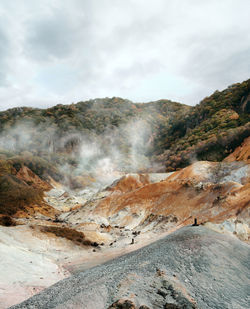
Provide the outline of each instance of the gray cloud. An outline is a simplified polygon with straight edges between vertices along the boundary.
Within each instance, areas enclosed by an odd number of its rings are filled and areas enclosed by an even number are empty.
[[[3,30],[1,28],[1,24],[0,26],[0,87],[2,87],[6,86],[7,81],[6,80],[7,76],[8,62],[8,58],[9,42],[7,37]]]
[[[232,31],[231,33],[218,33],[217,36],[202,35],[193,39],[188,52],[188,60],[181,69],[181,73],[211,87],[224,87],[234,81],[242,81],[240,80],[249,78],[250,66],[250,40],[246,37],[246,33],[242,34],[236,31]],[[192,64],[192,69],[191,71],[190,64]]]
[[[67,10],[67,8],[52,8],[50,12],[39,18],[32,19],[26,26],[26,31],[27,33],[25,49],[23,50],[28,54],[25,56],[30,56],[38,61],[48,61],[59,60],[63,58],[68,57],[71,55],[83,45],[87,45],[90,40],[90,32],[91,22],[86,14],[90,11],[86,8],[81,8],[82,12],[78,17],[76,14],[76,20]]]
[[[28,51],[30,51],[33,57],[39,60],[48,60],[55,57],[58,58],[64,57],[68,55],[72,52],[72,46],[74,34],[74,30],[65,18],[59,15],[50,18],[44,19],[32,25],[32,32],[29,37],[28,42]]]
[[[250,5],[249,0],[235,0],[207,1],[189,0],[185,1],[175,0],[157,0],[153,2],[149,0],[90,0],[82,1],[78,0],[66,1],[55,0],[19,1],[15,0],[9,1],[3,0],[0,5],[0,12],[6,15],[4,31],[0,32],[0,63],[1,67],[0,80],[2,86],[0,90],[0,109],[21,105],[45,106],[60,103],[64,103],[98,97],[119,96],[138,101],[149,101],[164,98],[182,101],[183,103],[194,104],[216,89],[221,89],[233,83],[249,78],[250,22],[248,16]]]

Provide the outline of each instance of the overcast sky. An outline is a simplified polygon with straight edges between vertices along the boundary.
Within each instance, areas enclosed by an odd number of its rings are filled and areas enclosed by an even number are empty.
[[[18,106],[48,107],[59,103],[68,104],[92,98],[118,96],[137,102],[145,102],[165,98],[192,105],[196,104],[204,97],[209,95],[217,89],[222,90],[232,83],[239,82],[250,78],[250,0],[34,0],[0,0],[0,110]]]

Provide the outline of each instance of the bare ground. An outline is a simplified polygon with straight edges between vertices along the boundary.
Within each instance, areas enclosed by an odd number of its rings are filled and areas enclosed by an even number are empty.
[[[120,299],[128,299],[134,302],[136,306],[145,305],[151,308],[163,308],[166,303],[176,304],[181,308],[245,309],[250,307],[249,291],[250,281],[249,271],[250,265],[250,251],[248,245],[233,237],[217,233],[204,227],[185,227],[148,246],[88,270],[81,272],[59,282],[37,295],[18,305],[10,308],[37,308],[41,309],[58,308],[67,308],[106,309],[113,303]]]

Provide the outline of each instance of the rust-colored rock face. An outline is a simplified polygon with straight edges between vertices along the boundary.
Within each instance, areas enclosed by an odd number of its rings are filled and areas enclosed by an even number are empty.
[[[242,161],[244,161],[248,163],[250,163],[250,137],[249,137],[245,139],[241,146],[237,147],[234,152],[229,155],[229,156],[224,159],[225,162]]]
[[[55,209],[50,206],[46,204],[43,198],[45,191],[52,189],[52,186],[47,182],[43,180],[29,169],[28,167],[24,166],[17,170],[12,167],[11,174],[6,173],[1,177],[0,200],[0,214],[5,215],[15,216],[20,218],[33,216],[37,213],[39,213],[46,216],[53,217],[56,213]]]
[[[113,191],[120,191],[121,193],[125,193],[133,191],[146,185],[150,183],[150,181],[148,175],[142,174],[136,174],[132,175],[128,175],[123,177],[113,185],[108,188],[108,190]]]
[[[172,174],[162,181],[154,183],[150,183],[149,176],[131,175],[122,178],[109,188],[110,193],[105,197],[100,199],[88,206],[88,203],[77,211],[83,218],[89,216],[106,218],[111,225],[128,226],[132,228],[138,227],[143,228],[149,225],[155,230],[167,228],[169,226],[180,226],[194,223],[194,217],[201,223],[212,222],[217,224],[225,221],[231,218],[238,218],[241,214],[246,212],[250,205],[250,185],[248,181],[250,174],[250,165],[241,162],[223,163],[205,162],[197,162],[183,169]]]
[[[46,191],[52,189],[52,187],[49,183],[44,181],[29,169],[28,167],[24,166],[23,167],[22,166],[18,172],[17,171],[16,177],[24,181],[31,186],[36,189],[40,189]]]

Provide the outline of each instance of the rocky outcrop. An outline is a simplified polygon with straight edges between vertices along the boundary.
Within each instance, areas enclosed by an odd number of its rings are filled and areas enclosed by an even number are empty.
[[[241,146],[237,147],[234,151],[234,152],[229,155],[229,156],[224,159],[225,162],[242,161],[249,163],[250,163],[250,137],[249,137],[245,139]]]
[[[110,309],[136,309],[136,307],[134,303],[132,301],[128,300],[119,300],[117,301],[107,308]]]
[[[29,185],[34,188],[46,191],[52,189],[52,186],[47,182],[43,180],[39,177],[27,167],[26,166],[22,166],[18,171],[16,175],[17,178],[22,180],[26,182]]]
[[[205,162],[196,162],[188,167],[174,173],[165,175],[166,179],[159,182],[149,182],[150,176],[144,174],[143,179],[147,179],[147,182],[140,180],[143,177],[139,175],[133,176],[131,175],[123,177],[115,182],[100,198],[94,198],[82,207],[73,212],[68,214],[65,219],[69,224],[82,224],[87,221],[94,221],[98,223],[113,226],[124,226],[133,229],[144,231],[154,230],[154,232],[161,232],[173,227],[192,224],[196,217],[199,223],[211,222],[218,224],[230,219],[235,220],[239,219],[244,221],[246,225],[246,230],[245,240],[247,240],[249,235],[248,221],[249,215],[243,218],[242,213],[246,214],[246,210],[249,209],[250,197],[250,186],[248,181],[250,174],[250,165],[241,162],[221,163]]]

